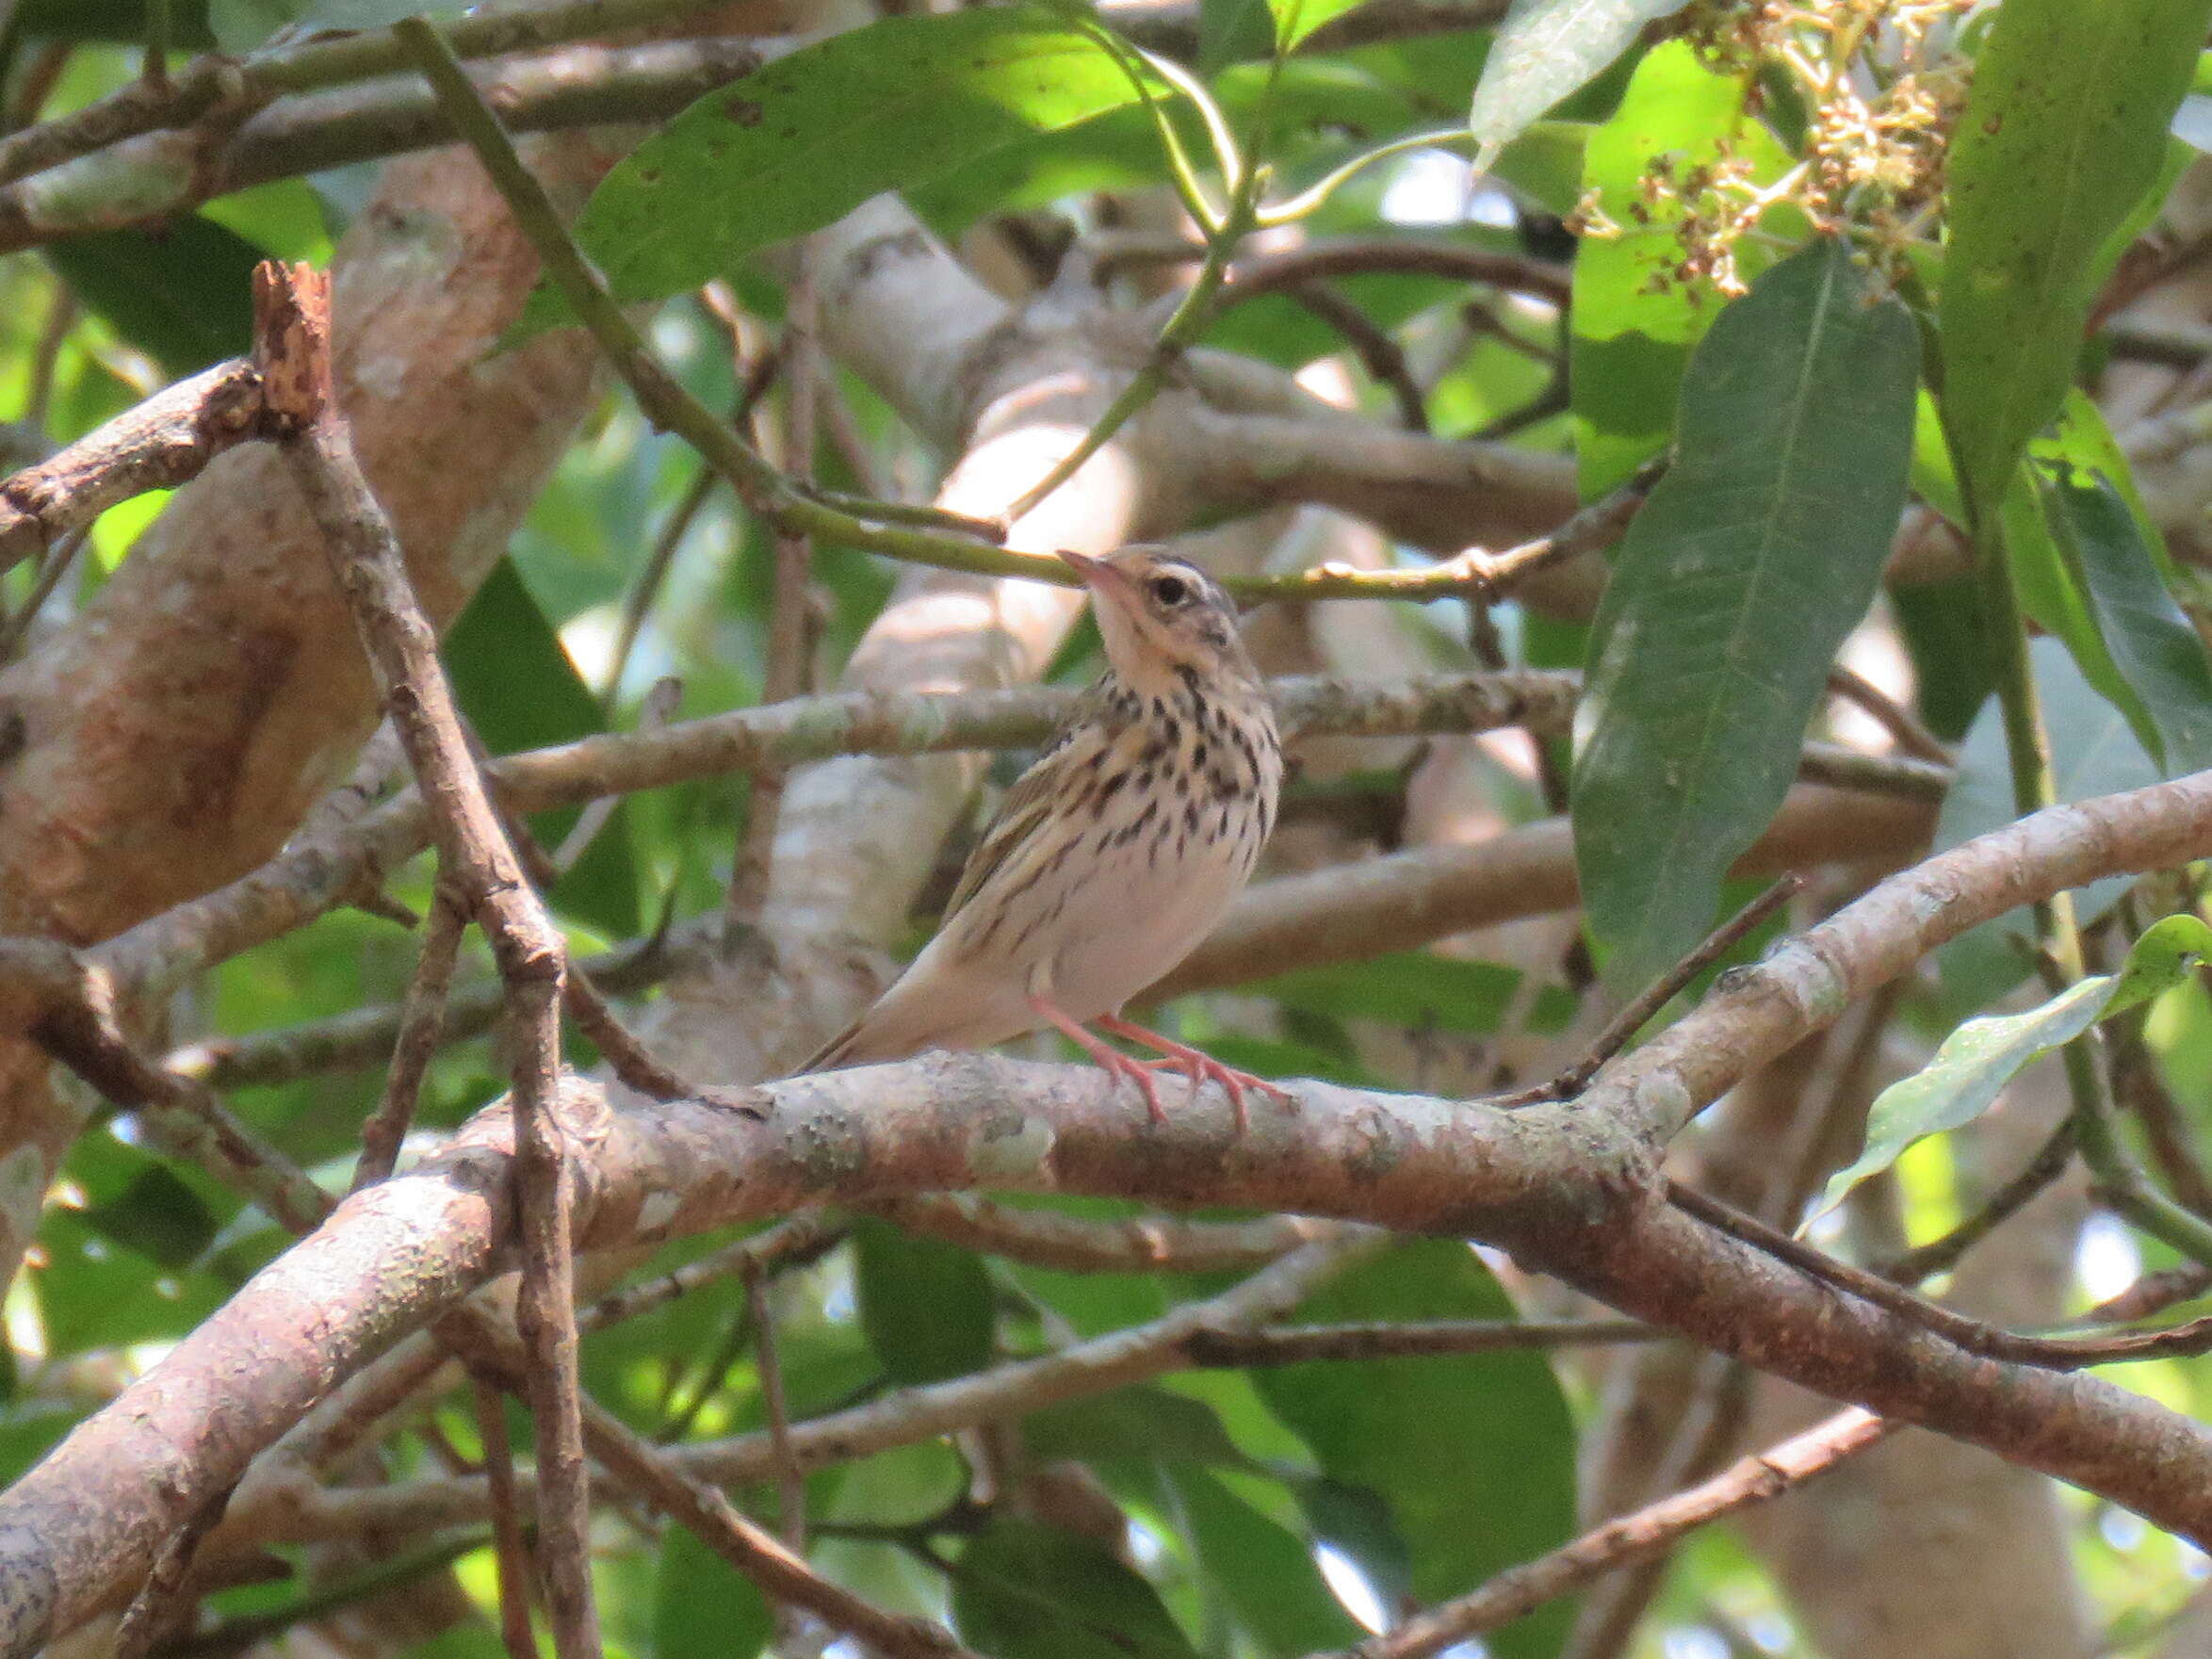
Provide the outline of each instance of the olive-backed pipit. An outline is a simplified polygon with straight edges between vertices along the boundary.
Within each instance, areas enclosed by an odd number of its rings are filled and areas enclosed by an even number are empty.
[[[1156,548],[1131,547],[1105,560],[1062,553],[1090,588],[1110,667],[1013,789],[968,862],[936,935],[868,1013],[802,1068],[815,1070],[902,1058],[930,1048],[982,1049],[1049,1024],[1111,1072],[1135,1080],[1155,1120],[1164,1120],[1152,1072],[1163,1066],[1224,1084],[1243,1128],[1248,1087],[1289,1098],[1286,1091],[1120,1017],[1123,1003],[1171,970],[1207,934],[1248,879],[1274,823],[1281,773],[1279,739],[1265,691],[1239,639],[1231,602],[1197,567]],[[1166,1056],[1140,1063],[1109,1047],[1084,1028],[1092,1023]]]

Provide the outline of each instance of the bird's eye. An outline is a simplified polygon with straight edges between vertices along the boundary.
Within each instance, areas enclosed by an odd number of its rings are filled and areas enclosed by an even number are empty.
[[[1190,596],[1190,585],[1183,578],[1171,575],[1162,575],[1151,580],[1150,589],[1155,599],[1163,605],[1174,606],[1184,602]]]

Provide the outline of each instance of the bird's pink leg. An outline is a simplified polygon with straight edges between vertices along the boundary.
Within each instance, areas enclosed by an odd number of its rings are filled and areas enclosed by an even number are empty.
[[[1289,1105],[1296,1098],[1292,1092],[1274,1082],[1219,1062],[1196,1049],[1169,1038],[1115,1015],[1103,1016],[1096,1022],[1104,1030],[1157,1050],[1168,1058],[1144,1064],[1147,1067],[1179,1068],[1191,1081],[1194,1098],[1206,1081],[1219,1082],[1229,1098],[1239,1132],[1248,1131],[1249,1120],[1244,1097],[1245,1089],[1257,1089]]]
[[[1167,1119],[1151,1072],[1146,1065],[1119,1052],[1098,1039],[1044,998],[1033,995],[1027,999],[1032,1011],[1074,1042],[1098,1065],[1114,1077],[1128,1077],[1136,1082],[1155,1123],[1164,1125]]]

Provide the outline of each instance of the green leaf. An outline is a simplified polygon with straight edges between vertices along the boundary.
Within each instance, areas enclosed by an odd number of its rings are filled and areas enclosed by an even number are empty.
[[[2121,975],[2090,977],[2025,1014],[1969,1019],[1945,1039],[1929,1066],[1884,1090],[1870,1109],[1866,1145],[1859,1159],[1830,1179],[1809,1223],[1834,1207],[1857,1184],[1891,1166],[1901,1153],[1925,1136],[1970,1124],[1990,1107],[2007,1084],[2035,1060],[2072,1040],[2100,1020],[2138,1005],[2178,984],[2212,954],[2212,927],[2194,915],[2180,914],[2162,919],[2136,942]]]
[[[1308,1442],[1329,1482],[1379,1495],[1410,1555],[1412,1594],[1427,1602],[1462,1593],[1499,1570],[1556,1546],[1574,1530],[1574,1433],[1562,1391],[1543,1356],[1526,1353],[1466,1358],[1315,1363],[1261,1369],[1253,1381],[1274,1410]],[[1301,1307],[1296,1317],[1317,1322],[1513,1317],[1512,1305],[1470,1247],[1455,1241],[1434,1240],[1404,1244],[1358,1267]],[[1570,1603],[1560,1602],[1484,1638],[1498,1659],[1528,1659],[1555,1651],[1573,1615]]]
[[[1276,51],[1277,24],[1267,0],[1200,0],[1198,11],[1198,68],[1201,74],[1210,77],[1230,63],[1272,57]]]
[[[932,1239],[910,1235],[883,1221],[864,1220],[855,1228],[857,1300],[861,1324],[886,1372],[899,1383],[910,1386],[964,1374],[984,1367],[992,1358],[994,1322],[992,1291],[984,1264],[973,1252]]]
[[[2212,927],[2196,914],[2181,913],[2164,918],[2150,926],[2132,947],[2103,1016],[2108,1018],[2153,1000],[2186,981],[2199,967],[2212,959]]]
[[[687,1526],[670,1526],[663,1536],[656,1576],[652,1629],[654,1659],[746,1659],[761,1651],[775,1633],[773,1613],[755,1585],[710,1550]]]
[[[1137,101],[1137,89],[1105,47],[1041,8],[996,8],[888,17],[806,47],[694,103],[618,166],[594,191],[577,227],[577,237],[622,300],[656,299],[694,288],[756,249],[821,228],[878,193],[922,182],[1022,135],[1060,130]],[[560,317],[534,299],[532,312]]]
[[[242,56],[255,48],[276,31],[296,22],[303,8],[304,0],[208,0],[208,24],[220,50],[234,56]]]
[[[1681,9],[1683,0],[1520,0],[1499,29],[1473,95],[1468,123],[1477,146],[1475,170],[1487,171],[1507,143],[1563,99],[1592,79],[1633,43],[1645,24]]]
[[[2011,571],[2024,613],[2047,633],[2064,642],[2086,679],[2125,717],[2139,740],[2155,758],[2163,745],[2142,696],[2113,658],[2092,605],[2088,580],[2071,536],[2061,536],[2051,516],[2053,504],[2042,488],[2046,476],[2033,464],[2022,464],[2004,498],[1999,516],[2005,557]]]
[[[196,1262],[214,1241],[220,1228],[218,1219],[199,1195],[164,1165],[151,1164],[139,1170],[122,1193],[87,1206],[81,1212],[85,1224],[106,1239],[170,1269],[185,1269]]]
[[[1858,1184],[1891,1166],[1905,1150],[1925,1136],[1970,1124],[1992,1104],[2000,1092],[2025,1065],[2085,1032],[2103,1014],[2116,982],[2107,975],[2084,980],[2036,1009],[2020,1015],[1980,1017],[1967,1021],[1944,1040],[1929,1066],[1882,1091],[1869,1111],[1866,1145],[1857,1161],[1830,1178],[1809,1222],[1833,1208]]]
[[[2039,492],[2047,523],[2072,566],[2083,573],[2103,642],[2145,720],[2137,732],[2154,756],[2161,760],[2170,775],[2212,768],[2212,669],[2202,639],[2171,595],[2134,513],[2107,476],[2076,472],[2064,480],[2039,475]]]
[[[1867,305],[1844,247],[1824,243],[1773,268],[1720,318],[1698,350],[1683,388],[1680,457],[1630,529],[1594,625],[1588,692],[1579,712],[1572,804],[1578,869],[1592,931],[1617,949],[1623,981],[1643,980],[1693,946],[1710,924],[1727,869],[1772,820],[1795,775],[1799,749],[1836,649],[1867,611],[1905,499],[1919,340],[1911,317],[1894,301]]]
[[[1089,1463],[1119,1458],[1140,1459],[1162,1458],[1179,1466],[1246,1467],[1249,1462],[1231,1440],[1214,1410],[1201,1401],[1154,1387],[1135,1386],[1102,1395],[1049,1406],[1023,1418],[1023,1441],[1040,1460],[1072,1459]]]
[[[1289,1007],[1341,1018],[1369,1018],[1404,1026],[1433,1026],[1444,1030],[1482,1034],[1494,1032],[1522,981],[1521,971],[1500,964],[1462,960],[1425,952],[1398,952],[1372,958],[1345,967],[1298,970],[1252,984],[1250,992]],[[1562,1030],[1573,1012],[1572,994],[1553,986],[1540,993],[1530,1014],[1532,1030]]]
[[[2123,715],[2087,681],[2062,642],[2046,635],[2029,642],[2029,660],[2053,756],[2057,798],[2063,804],[2149,786],[2161,775]],[[1932,848],[1942,852],[2011,822],[2017,818],[2001,709],[1993,697],[1985,703],[1960,748],[1954,778],[1940,813]],[[2032,963],[2019,942],[2033,938],[2032,914],[2025,906],[1981,925],[1941,948],[1936,958],[1946,992],[1972,1008],[1983,1005],[2025,978]],[[2134,884],[2131,876],[2115,874],[2075,891],[2076,917],[2085,925],[2103,915]]]
[[[953,1570],[953,1610],[961,1635],[973,1647],[999,1659],[1197,1659],[1196,1652],[1151,1586],[1094,1538],[1010,1518],[997,1516],[962,1553]]]
[[[1318,1651],[1348,1649],[1364,1635],[1321,1578],[1309,1542],[1235,1494],[1219,1477],[1202,1469],[1170,1468],[1165,1475],[1186,1525],[1194,1559],[1208,1582],[1263,1651],[1289,1659]]]
[[[106,319],[122,338],[155,357],[171,375],[181,378],[252,350],[251,272],[268,255],[254,244],[201,215],[184,215],[157,230],[130,229],[87,233],[48,247],[45,258],[88,307]]]
[[[550,621],[510,560],[502,559],[447,633],[444,655],[461,708],[486,749],[496,756],[571,740],[603,730],[599,705],[577,673]],[[589,849],[550,894],[555,908],[615,937],[632,935],[641,929],[637,875],[626,812],[619,807]],[[557,847],[580,814],[580,808],[567,808],[532,815],[530,829],[547,849]]]
[[[1708,280],[1675,281],[1683,207],[1670,191],[1647,205],[1641,181],[1654,156],[1669,155],[1678,170],[1714,163],[1726,148],[1752,160],[1761,179],[1778,174],[1788,162],[1764,129],[1747,122],[1748,81],[1708,70],[1685,41],[1670,41],[1644,56],[1617,111],[1586,142],[1583,185],[1622,234],[1582,239],[1575,258],[1570,312],[1570,395],[1582,491],[1591,498],[1616,486],[1665,446],[1673,429],[1678,391],[1691,348],[1720,310],[1720,298]]]
[[[1335,18],[1357,8],[1364,0],[1266,0],[1275,20],[1277,39],[1281,51],[1288,53],[1312,33]]]
[[[1944,410],[1963,491],[1977,514],[1992,513],[2029,439],[2057,413],[2076,365],[2091,300],[2106,270],[2110,237],[2138,203],[2164,163],[2167,129],[2190,79],[2212,10],[2212,0],[2010,0],[1997,11],[1978,60],[1948,168],[1948,245],[1940,312],[1944,367]]]

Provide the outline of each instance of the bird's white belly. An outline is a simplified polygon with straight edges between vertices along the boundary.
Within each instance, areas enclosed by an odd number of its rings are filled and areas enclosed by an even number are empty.
[[[1176,857],[1170,848],[1153,861],[1143,845],[1133,845],[1105,854],[1069,895],[1059,926],[1042,931],[1052,935],[1052,948],[1028,964],[1031,984],[1080,1023],[1112,1013],[1175,968],[1211,931],[1244,883],[1244,871],[1221,851]]]

